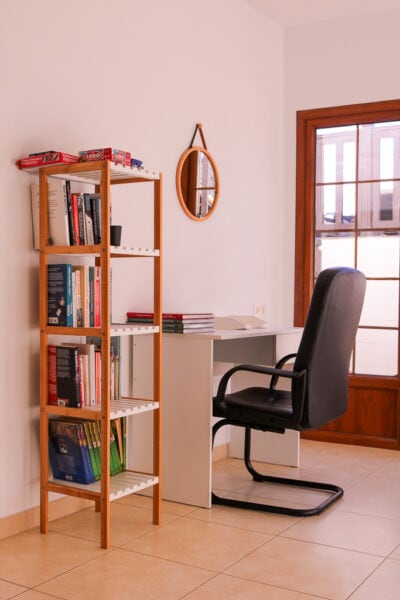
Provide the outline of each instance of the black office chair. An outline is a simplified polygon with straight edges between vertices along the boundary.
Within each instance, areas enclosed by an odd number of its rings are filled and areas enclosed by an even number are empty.
[[[349,366],[365,294],[365,277],[359,270],[343,267],[322,270],[316,281],[298,352],[283,357],[274,368],[254,365],[239,365],[232,368],[223,375],[216,395],[213,400],[213,416],[222,418],[213,425],[213,445],[217,431],[226,424],[245,428],[244,462],[254,481],[308,488],[327,492],[328,496],[317,506],[310,508],[292,508],[221,497],[212,492],[212,503],[296,516],[309,516],[318,514],[342,496],[344,491],[338,485],[264,475],[256,471],[250,460],[251,429],[280,433],[284,433],[286,429],[301,431],[318,428],[343,414],[347,407]],[[237,371],[247,371],[271,376],[269,387],[252,387],[231,393],[226,393],[229,380]],[[277,390],[276,386],[280,377],[291,379],[291,391]],[[295,357],[293,370],[283,369],[284,364]]]

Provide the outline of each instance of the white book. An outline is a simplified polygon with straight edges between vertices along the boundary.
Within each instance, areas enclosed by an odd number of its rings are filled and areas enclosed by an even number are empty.
[[[66,246],[70,246],[70,239],[68,219],[68,213],[67,198],[65,182],[62,180],[56,180],[48,182],[48,217],[49,239],[49,245]],[[36,182],[31,185],[31,202],[34,248],[39,250],[39,225],[40,221],[39,216],[39,186]]]

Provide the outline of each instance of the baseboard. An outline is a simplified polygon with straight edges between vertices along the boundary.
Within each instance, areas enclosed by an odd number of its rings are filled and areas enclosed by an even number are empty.
[[[38,526],[40,522],[40,510],[38,506],[0,519],[0,539],[5,538]],[[66,496],[49,503],[49,521],[54,520],[86,508],[93,504],[91,501],[70,496]]]
[[[215,446],[213,449],[212,461],[214,462],[228,457],[228,452],[229,444],[220,444],[222,445]]]

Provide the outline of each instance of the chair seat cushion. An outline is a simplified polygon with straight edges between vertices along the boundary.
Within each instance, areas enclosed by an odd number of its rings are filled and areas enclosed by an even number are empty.
[[[235,420],[241,420],[247,423],[257,423],[270,426],[275,425],[277,418],[280,424],[286,419],[290,420],[293,415],[293,409],[291,397],[291,392],[279,390],[269,390],[268,388],[256,387],[241,390],[230,394],[226,394],[224,398],[220,400],[214,397],[213,406],[213,415],[217,417],[223,417]]]

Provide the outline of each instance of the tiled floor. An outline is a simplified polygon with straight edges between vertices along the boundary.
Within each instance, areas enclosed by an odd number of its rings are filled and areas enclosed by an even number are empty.
[[[321,599],[344,600],[398,600],[400,596],[400,452],[302,441],[300,469],[272,467],[273,473],[337,483],[345,489],[344,497],[320,516],[302,519],[217,506],[209,510],[164,502],[162,526],[151,525],[150,499],[136,495],[112,503],[112,547],[108,552],[99,548],[99,518],[91,508],[51,522],[49,535],[42,535],[35,529],[0,541],[0,600],[18,597],[22,600],[48,600],[52,598],[71,600],[207,600],[312,600]],[[274,503],[283,493],[275,489],[256,491],[240,461],[227,459],[214,464],[214,485],[222,495],[232,489],[237,495],[260,494]],[[306,494],[291,489],[291,501],[306,505],[312,501]]]

